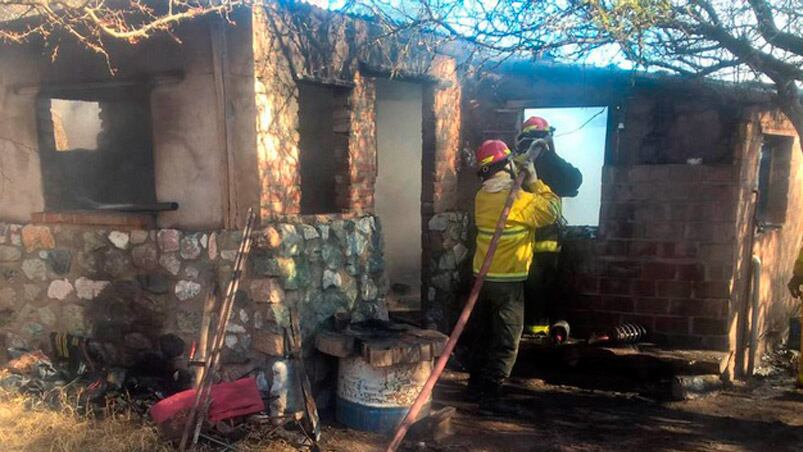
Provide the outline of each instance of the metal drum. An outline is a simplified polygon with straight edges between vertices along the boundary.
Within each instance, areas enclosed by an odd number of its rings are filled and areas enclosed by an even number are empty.
[[[431,360],[411,364],[407,363],[397,364],[387,367],[373,367],[360,356],[340,358],[336,410],[336,418],[340,423],[357,430],[382,433],[390,433],[400,423],[417,397],[433,368],[433,364]],[[419,418],[427,416],[430,410],[429,401],[420,413]]]

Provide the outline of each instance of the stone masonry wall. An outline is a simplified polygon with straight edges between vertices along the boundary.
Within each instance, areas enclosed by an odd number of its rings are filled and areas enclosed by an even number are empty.
[[[0,326],[6,346],[23,346],[48,349],[48,333],[56,331],[94,337],[111,345],[122,364],[129,364],[138,351],[151,347],[159,333],[176,333],[189,344],[199,336],[203,303],[215,283],[224,294],[241,236],[241,231],[115,230],[82,226],[0,224],[0,266],[3,283],[0,292]],[[298,309],[304,336],[309,337],[335,312],[349,313],[354,320],[385,317],[383,300],[385,289],[382,277],[383,263],[379,227],[373,216],[346,218],[319,217],[287,218],[259,229],[228,331],[224,359],[227,364],[258,363],[283,353],[283,327],[288,325],[288,308]]]
[[[469,215],[464,212],[447,212],[433,215],[427,225],[429,241],[425,245],[429,252],[429,259],[425,266],[428,275],[426,297],[424,301],[424,319],[427,326],[448,332],[461,309],[463,296],[468,291],[471,280],[472,245],[469,241]]]

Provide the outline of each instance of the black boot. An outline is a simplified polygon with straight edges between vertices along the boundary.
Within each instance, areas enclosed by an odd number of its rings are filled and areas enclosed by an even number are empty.
[[[497,384],[487,388],[480,397],[479,404],[479,413],[486,415],[499,415],[504,416],[517,417],[522,414],[521,408],[504,396],[502,384]]]

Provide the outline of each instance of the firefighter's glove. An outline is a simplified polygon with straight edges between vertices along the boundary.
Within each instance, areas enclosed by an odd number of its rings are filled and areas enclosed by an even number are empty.
[[[530,161],[534,161],[544,152],[546,152],[550,149],[549,144],[546,139],[540,138],[532,141],[526,153]]]
[[[526,175],[525,174],[524,185],[529,186],[537,181],[537,173],[534,164],[532,160],[527,160],[524,164],[520,166],[520,170],[524,171]]]
[[[794,298],[799,298],[803,297],[803,292],[800,287],[803,286],[803,276],[799,276],[795,275],[791,279],[788,284],[788,289],[789,287],[790,292]]]

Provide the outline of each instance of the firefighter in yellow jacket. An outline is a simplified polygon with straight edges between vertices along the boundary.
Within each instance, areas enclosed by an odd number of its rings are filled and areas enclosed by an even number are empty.
[[[793,297],[800,299],[803,298],[803,245],[800,250],[794,266],[793,275],[788,285],[790,291]],[[801,340],[801,353],[799,361],[798,379],[797,384],[803,387],[803,340]],[[801,315],[800,313],[801,324],[803,324],[803,306],[801,306]]]
[[[482,332],[471,349],[469,394],[479,399],[486,408],[497,411],[503,381],[509,376],[515,362],[524,322],[524,285],[533,256],[534,233],[538,228],[555,222],[559,215],[559,198],[537,176],[531,159],[519,167],[528,173],[522,188],[516,196],[480,293],[476,310],[472,316],[474,330]],[[484,260],[499,217],[512,186],[517,169],[511,159],[512,153],[502,141],[488,140],[476,151],[482,185],[475,198],[475,221],[477,229],[476,250],[473,262],[473,272],[477,274]]]

